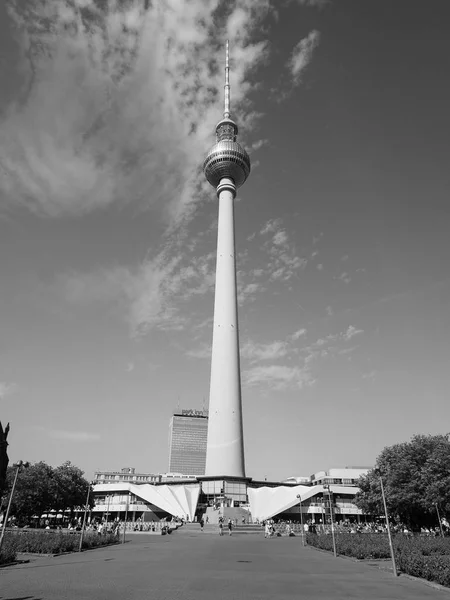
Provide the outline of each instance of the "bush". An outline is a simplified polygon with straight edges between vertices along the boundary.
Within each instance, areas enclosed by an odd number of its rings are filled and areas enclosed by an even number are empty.
[[[24,552],[44,554],[57,554],[65,552],[73,552],[78,551],[80,538],[80,533],[69,533],[60,531],[36,530],[19,531],[15,530],[14,532],[10,531],[6,533],[5,541],[12,545],[16,552]],[[113,534],[104,534],[100,535],[96,532],[88,532],[84,534],[82,549],[86,549],[113,544],[118,542],[117,536]]]
[[[410,575],[432,581],[442,585],[450,587],[450,555],[439,556],[435,554],[430,556],[425,556],[416,551],[412,553],[405,553],[397,555],[397,565],[400,570]]]
[[[2,548],[0,552],[0,565],[2,565],[14,562],[16,559],[17,553],[15,540],[9,536],[5,536],[3,543]]]
[[[434,537],[407,537],[399,535],[395,537],[396,552],[413,552],[420,549],[420,553],[424,556],[441,555],[450,555],[450,538]]]
[[[337,553],[359,559],[382,559],[390,557],[389,546],[387,536],[380,534],[347,534],[335,533]],[[333,550],[332,534],[313,534],[307,533],[307,544],[331,551]]]
[[[409,537],[402,535],[396,535],[393,539],[397,568],[407,574],[433,581],[445,586],[450,586],[450,538],[436,538],[419,536]],[[379,559],[390,558],[390,552],[387,534],[359,534],[335,533],[337,553],[359,559]],[[307,544],[329,551],[333,550],[331,534],[313,534],[307,533]]]

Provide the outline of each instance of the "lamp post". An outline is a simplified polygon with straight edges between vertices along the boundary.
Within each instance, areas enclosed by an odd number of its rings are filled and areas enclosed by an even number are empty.
[[[435,507],[436,505],[436,509],[439,525],[442,538],[443,536],[444,538],[444,533],[442,525],[442,523],[438,507],[438,505],[436,502]]]
[[[127,494],[126,510],[125,512],[124,525],[123,529],[122,544],[126,543],[125,542],[125,537],[126,531],[127,519],[129,507],[129,491],[128,489]]]
[[[300,515],[301,529],[302,545],[305,546],[304,530],[303,521],[302,511],[302,507],[301,494],[300,496],[298,493],[297,498],[299,501],[299,509]]]
[[[88,508],[89,500],[89,494],[90,496],[92,482],[90,482],[88,486],[88,490],[87,493],[83,519],[82,527],[80,536],[79,547],[79,552],[83,551],[82,550],[82,546],[84,535],[86,521],[86,517]]]
[[[397,576],[397,571],[394,550],[393,546],[391,533],[386,501],[384,488],[383,481],[380,471],[375,472],[378,474],[380,482],[383,503],[387,530],[389,543],[392,562],[393,568],[393,572],[394,576]]]
[[[106,515],[106,522],[108,525],[109,519],[109,515],[110,499],[110,495],[108,494],[107,510]]]
[[[11,491],[7,508],[4,520],[0,537],[0,550],[1,550],[5,534],[7,524],[11,507],[13,497],[15,490],[17,480],[20,470],[21,472],[22,467],[27,468],[30,464],[27,462],[19,461],[16,466],[16,470],[14,479]]]
[[[332,535],[333,551],[334,557],[337,557],[336,541],[335,537],[334,524],[333,516],[331,499],[330,486],[331,485],[327,484],[322,487],[327,490],[328,494],[328,498],[330,510],[331,530]],[[326,515],[326,510],[325,513]]]

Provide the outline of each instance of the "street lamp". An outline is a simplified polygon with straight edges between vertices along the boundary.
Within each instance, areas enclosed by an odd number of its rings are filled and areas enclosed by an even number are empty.
[[[22,468],[27,468],[30,464],[27,462],[19,461],[16,466],[16,470],[14,479],[5,516],[0,537],[0,551],[1,551],[7,524],[11,507],[13,497],[15,490],[18,475]]]
[[[107,510],[106,517],[106,522],[108,525],[109,519],[109,514],[110,500],[111,496],[108,494]]]
[[[89,500],[89,496],[91,491],[91,485],[93,485],[93,482],[89,482],[88,487],[84,512],[82,527],[80,536],[79,547],[79,552],[83,551],[82,550],[82,547],[85,529],[87,511],[88,509]]]
[[[302,510],[302,506],[301,495],[297,494],[299,495],[296,496],[299,501],[300,520],[301,524],[301,531],[302,541],[302,545],[305,546],[304,530],[303,521]]]
[[[435,507],[436,505],[436,509],[439,525],[442,538],[443,536],[444,538],[444,533],[442,525],[442,523],[439,511],[438,505],[436,502]]]
[[[331,530],[332,535],[333,551],[334,557],[337,557],[336,541],[335,537],[334,524],[332,506],[330,487],[330,485],[326,483],[323,487],[327,490],[328,494],[328,498],[330,510]],[[325,513],[326,515],[326,511],[325,509]]]
[[[381,491],[384,509],[387,530],[389,543],[394,576],[397,576],[397,571],[394,550],[393,546],[391,533],[388,513],[382,476],[380,471],[377,469],[375,469],[375,474],[378,475],[380,481]]]
[[[123,529],[122,544],[126,543],[125,542],[125,538],[127,521],[129,506],[129,491],[128,489],[127,494],[126,510],[125,512],[124,525]]]

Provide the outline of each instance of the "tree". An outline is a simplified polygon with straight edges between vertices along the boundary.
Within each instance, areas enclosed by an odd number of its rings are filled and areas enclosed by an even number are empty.
[[[88,488],[90,484],[83,476],[84,474],[82,470],[67,461],[58,467],[54,469],[54,475],[56,492],[53,505],[56,510],[65,511],[69,509],[72,513],[75,508],[85,506]],[[95,505],[91,495],[88,502],[91,508]]]
[[[389,513],[397,516],[411,527],[417,528],[424,524],[436,524],[436,504],[443,514],[450,514],[450,434],[444,435],[415,435],[410,442],[397,444],[383,449],[376,461],[376,467],[358,481],[360,489],[355,501],[358,507],[368,514],[376,515],[383,514],[383,510],[379,474],[383,477],[387,505]]]
[[[54,468],[41,461],[21,470],[18,477],[11,508],[11,515],[15,516],[20,522],[29,522],[33,516],[39,516],[52,510],[73,512],[74,509],[85,505],[89,483],[83,476],[83,472],[77,467],[68,462],[64,463],[58,467]],[[7,469],[6,489],[2,499],[2,507],[6,508],[17,466],[13,465]],[[92,495],[89,499],[89,505],[92,509],[94,504]]]
[[[11,507],[11,515],[15,516],[19,521],[29,521],[33,515],[39,516],[50,508],[53,502],[55,495],[55,489],[53,473],[53,469],[44,462],[41,461],[21,470],[18,476],[14,495]],[[3,499],[3,506],[6,506],[7,499],[5,496],[9,497],[17,467],[18,466],[14,464],[7,469],[7,489]]]

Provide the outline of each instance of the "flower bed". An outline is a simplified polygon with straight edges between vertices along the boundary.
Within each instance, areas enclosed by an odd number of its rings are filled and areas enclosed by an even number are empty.
[[[56,554],[67,552],[73,552],[78,551],[80,539],[80,533],[75,533],[47,531],[29,531],[15,530],[6,532],[0,560],[0,564],[13,561],[18,553]],[[84,534],[82,548],[87,549],[109,545],[118,543],[117,535],[112,534],[104,534],[100,535],[96,532],[88,532]]]
[[[442,585],[450,587],[450,538],[435,538],[418,536],[408,537],[401,535],[396,535],[393,540],[397,566],[399,570],[410,575],[436,582]],[[349,534],[336,533],[336,543],[337,553],[359,559],[380,559],[391,558],[387,534]],[[329,551],[333,550],[332,536],[328,534],[307,534],[307,544]]]

